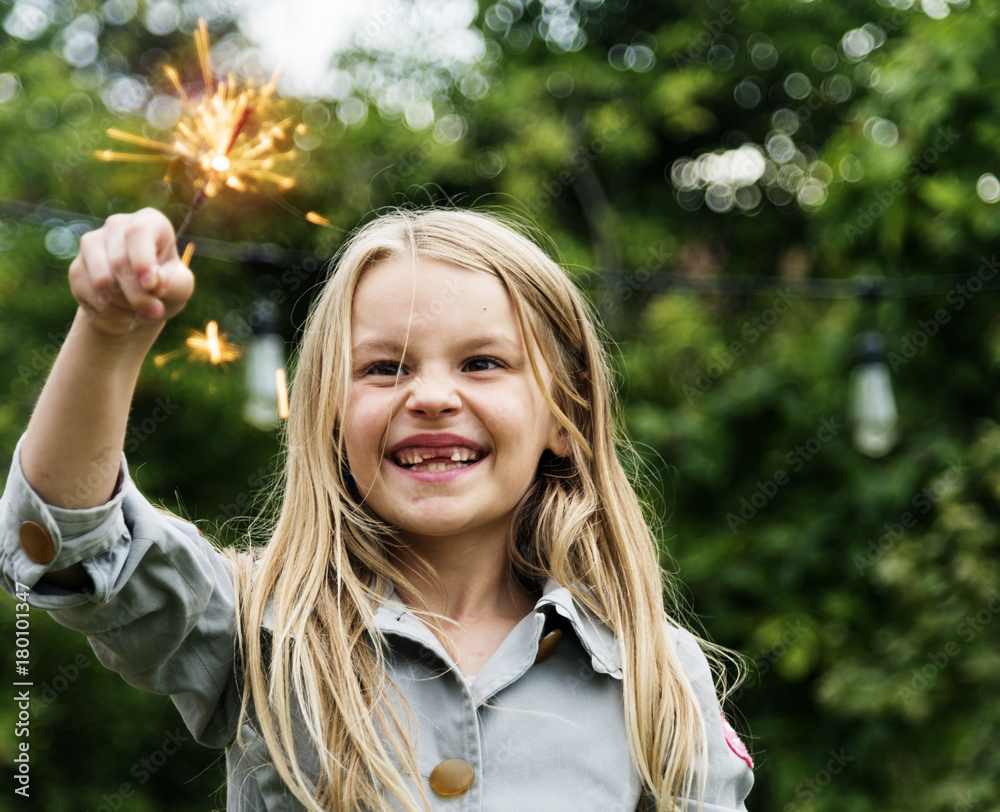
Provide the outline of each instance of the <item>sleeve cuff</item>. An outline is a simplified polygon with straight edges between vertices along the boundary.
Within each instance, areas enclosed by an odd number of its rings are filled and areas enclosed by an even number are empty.
[[[45,503],[31,487],[25,478],[20,461],[23,436],[14,451],[11,468],[0,505],[0,557],[2,564],[4,585],[10,592],[16,583],[32,588],[47,571],[64,569],[76,563],[108,553],[120,541],[129,537],[121,508],[128,481],[127,466],[123,454],[115,490],[110,500],[103,505],[77,510],[52,506]],[[34,523],[33,531],[46,547],[51,538],[51,555],[47,561],[39,562],[26,551],[21,539],[24,523]],[[65,590],[43,584],[37,592],[66,595]]]

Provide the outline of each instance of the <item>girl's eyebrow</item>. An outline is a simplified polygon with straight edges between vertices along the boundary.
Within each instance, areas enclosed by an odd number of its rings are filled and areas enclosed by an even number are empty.
[[[519,354],[523,351],[521,344],[512,340],[508,336],[501,334],[483,334],[485,335],[469,337],[457,345],[462,352],[473,352],[496,348],[503,352]]]
[[[520,356],[524,350],[520,342],[516,342],[504,334],[484,334],[465,338],[455,344],[455,349],[460,353],[471,353],[491,349]],[[364,340],[353,346],[352,353],[356,355],[384,355],[395,358],[402,356],[403,345],[393,339],[373,338]]]
[[[402,354],[402,345],[393,340],[385,339],[368,339],[357,344],[352,347],[352,354],[357,355],[367,354],[374,355],[385,355],[391,357],[397,357]]]

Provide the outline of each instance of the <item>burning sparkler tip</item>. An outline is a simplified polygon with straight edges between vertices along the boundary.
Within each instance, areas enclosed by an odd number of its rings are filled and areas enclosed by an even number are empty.
[[[247,80],[241,87],[233,75],[225,81],[217,81],[211,64],[209,34],[206,22],[202,18],[194,35],[205,89],[202,98],[190,98],[184,88],[177,70],[169,65],[163,68],[176,93],[183,109],[172,136],[164,141],[157,141],[113,128],[107,131],[111,138],[151,150],[155,153],[121,153],[105,150],[95,154],[100,160],[138,162],[180,159],[196,168],[201,176],[194,182],[200,196],[212,197],[224,186],[241,192],[250,190],[263,183],[274,183],[285,191],[295,185],[293,180],[271,171],[277,160],[288,161],[294,157],[294,152],[277,153],[276,142],[284,141],[292,123],[291,118],[279,119],[276,114],[281,104],[272,98],[276,86],[277,70],[268,83],[258,88],[252,80]]]

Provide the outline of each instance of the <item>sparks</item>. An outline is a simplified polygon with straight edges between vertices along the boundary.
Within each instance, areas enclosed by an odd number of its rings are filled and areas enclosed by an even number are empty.
[[[276,115],[281,103],[273,99],[280,67],[264,85],[257,87],[251,79],[241,88],[231,73],[225,81],[216,81],[211,61],[207,25],[202,18],[194,35],[204,84],[204,94],[196,99],[188,95],[176,70],[168,65],[164,70],[177,93],[182,109],[172,140],[159,141],[113,128],[106,131],[111,138],[154,151],[150,153],[132,153],[103,150],[93,153],[97,158],[107,161],[143,162],[181,161],[195,168],[198,175],[195,184],[200,197],[214,197],[223,187],[245,193],[264,183],[272,183],[285,191],[295,185],[294,179],[274,171],[279,162],[291,160],[295,154],[293,150],[278,152],[277,143],[284,141],[292,122],[291,118],[281,119]]]
[[[278,398],[278,414],[281,419],[287,419],[289,414],[289,405],[287,383],[285,370],[279,367],[275,372],[275,379]]]
[[[331,223],[329,219],[314,211],[310,211],[305,214],[305,219],[309,222],[313,224],[326,227],[330,227]]]
[[[219,333],[217,324],[214,320],[207,323],[205,334],[193,329],[189,329],[190,336],[186,339],[184,348],[159,355],[153,359],[156,366],[161,367],[174,358],[186,352],[189,361],[208,361],[214,365],[224,365],[229,362],[237,360],[241,357],[242,353],[239,346],[228,342],[225,334]]]
[[[206,331],[206,348],[208,352],[210,362],[213,364],[220,364],[222,355],[218,332],[218,324],[214,321],[210,321],[207,326]],[[194,346],[190,338],[187,343],[190,346]]]

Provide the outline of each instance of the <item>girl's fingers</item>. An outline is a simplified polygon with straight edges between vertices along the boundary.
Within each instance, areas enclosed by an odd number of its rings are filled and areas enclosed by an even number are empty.
[[[75,298],[95,313],[101,313],[111,302],[114,280],[108,260],[108,254],[105,242],[97,231],[82,236],[78,255],[70,265],[69,274],[71,289]]]
[[[143,209],[132,217],[124,236],[131,269],[143,291],[154,291],[159,285],[158,277],[160,266],[177,258],[173,229],[166,217],[156,210],[150,209]]]
[[[159,278],[159,286],[155,293],[163,302],[168,311],[172,315],[182,309],[193,293],[195,282],[194,276],[190,269],[177,258],[173,261],[166,263],[160,267]]]
[[[120,331],[127,329],[135,317],[135,312],[119,293],[115,293],[107,286],[98,287],[91,276],[85,273],[80,273],[73,286],[73,293],[82,309],[90,316],[91,320]]]
[[[133,214],[111,216],[100,229],[83,236],[77,257],[70,266],[70,282],[74,295],[83,307],[92,313],[99,328],[106,328],[115,332],[135,326],[137,320],[156,321],[170,318],[184,307],[193,290],[194,280],[190,270],[179,260],[172,226],[163,214],[150,208]]]
[[[75,299],[88,313],[93,319],[102,308],[98,296],[98,292],[93,280],[86,271],[83,261],[79,254],[70,267],[70,279],[71,289]]]
[[[128,306],[143,318],[150,320],[156,320],[162,318],[164,314],[164,306],[160,299],[143,289],[136,275],[127,271],[116,278],[121,291],[121,294]]]
[[[109,250],[113,250],[111,266],[112,272],[129,304],[144,318],[154,320],[161,318],[164,312],[163,304],[157,298],[153,292],[158,285],[157,273],[160,263],[158,248],[160,233],[164,227],[169,231],[169,224],[164,217],[162,223],[148,215],[149,210],[144,210],[122,222],[123,228],[113,228],[109,234]]]

